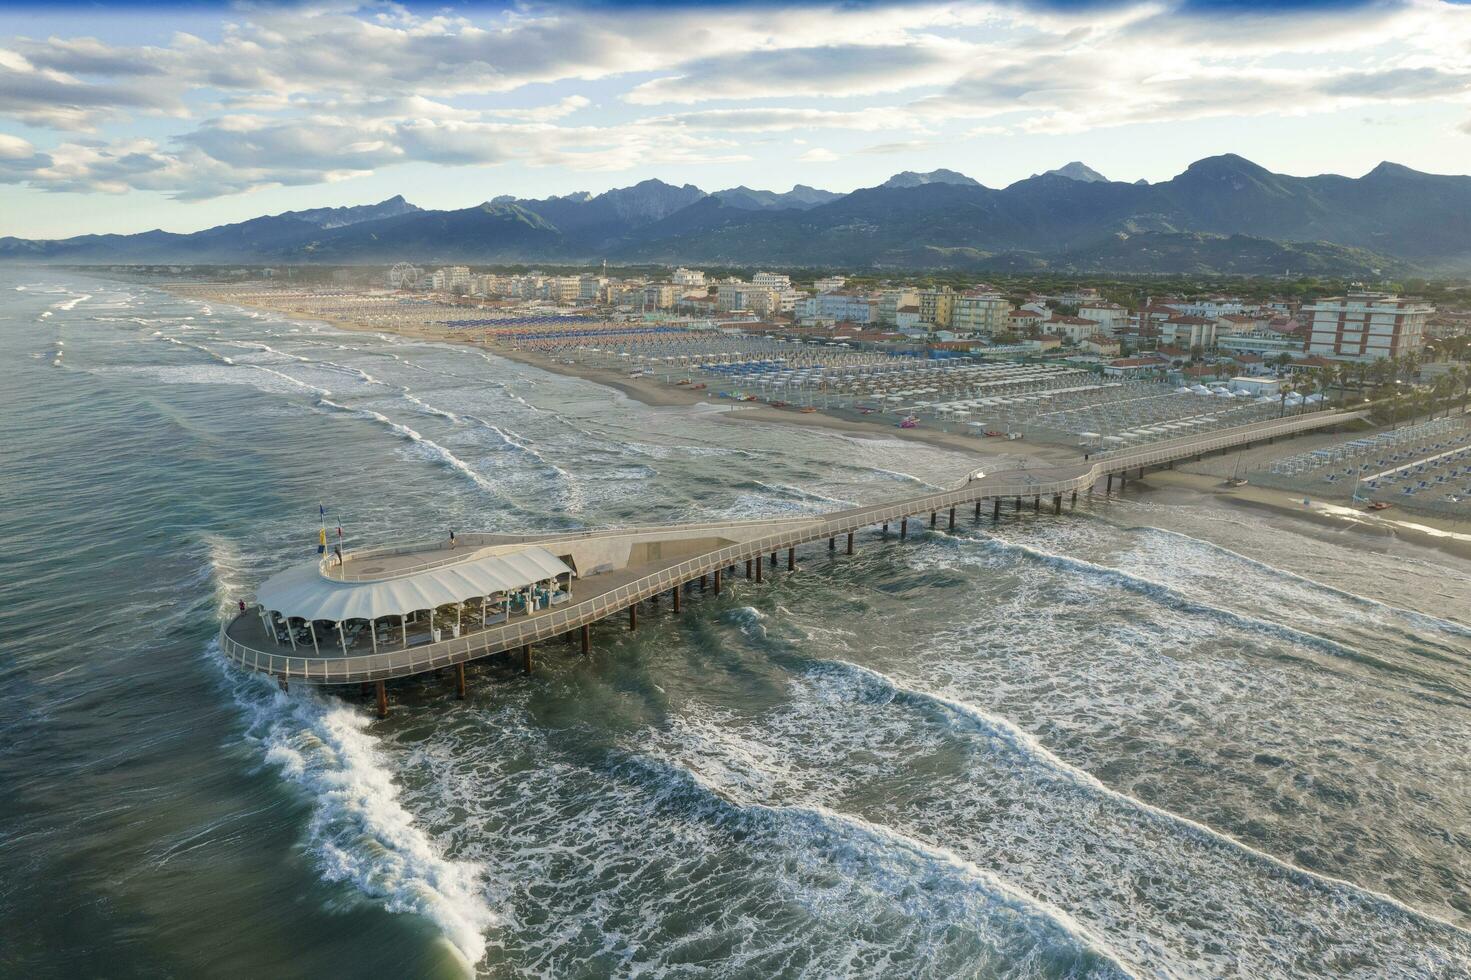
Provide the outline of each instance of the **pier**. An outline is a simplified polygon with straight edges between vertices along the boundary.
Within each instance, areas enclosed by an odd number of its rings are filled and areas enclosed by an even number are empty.
[[[637,630],[639,604],[668,595],[673,613],[680,613],[686,591],[718,593],[736,573],[759,584],[781,567],[794,571],[798,547],[825,540],[829,552],[854,554],[856,531],[898,524],[900,540],[908,536],[910,517],[955,528],[957,509],[974,506],[974,519],[1000,518],[1004,501],[1057,516],[1082,493],[1125,488],[1129,479],[1178,461],[1356,421],[1359,413],[1321,412],[1224,429],[1070,463],[991,472],[973,471],[953,489],[812,516],[711,523],[659,525],[524,535],[461,534],[455,542],[348,552],[340,566],[331,558],[291,568],[262,584],[253,607],[221,624],[220,647],[226,657],[243,668],[271,675],[283,684],[374,685],[379,716],[388,711],[384,682],[453,667],[457,697],[465,697],[465,663],[509,651],[530,674],[536,646],[559,638],[590,654],[592,624],[617,615],[626,617],[628,631]]]

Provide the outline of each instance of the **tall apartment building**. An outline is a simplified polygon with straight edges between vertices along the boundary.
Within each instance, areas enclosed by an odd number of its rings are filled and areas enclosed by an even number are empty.
[[[979,289],[966,291],[953,297],[950,328],[959,333],[975,333],[996,334],[1005,332],[1011,308],[1009,302],[999,293]]]
[[[1305,325],[1307,354],[1348,361],[1370,361],[1392,357],[1402,357],[1423,347],[1426,322],[1435,311],[1427,304],[1384,293],[1354,292],[1342,297],[1326,298],[1302,308],[1299,316]]]
[[[718,287],[717,308],[723,312],[738,310],[746,310],[764,318],[782,312],[782,293],[776,289],[759,287],[753,283],[721,283]]]
[[[672,281],[676,286],[685,287],[700,286],[705,284],[705,276],[704,272],[681,267],[674,270],[672,277]]]
[[[758,288],[774,290],[780,292],[792,289],[790,279],[788,275],[766,272],[758,272],[753,276],[752,285]]]
[[[919,305],[918,292],[912,289],[891,289],[880,293],[878,312],[878,322],[887,325],[898,325],[898,310],[905,307],[912,306],[917,308]]]
[[[575,303],[581,294],[581,278],[574,276],[549,278],[546,282],[547,299],[558,304],[567,305]]]
[[[585,275],[580,277],[578,298],[579,302],[592,303],[599,301],[607,284],[608,280],[604,277],[598,276]]]
[[[877,313],[876,304],[871,297],[864,293],[843,291],[820,292],[798,305],[803,315],[816,318],[867,324],[873,321]]]
[[[846,278],[842,276],[832,276],[818,279],[814,283],[814,290],[818,293],[830,292],[843,289],[846,284]]]
[[[654,310],[661,309],[671,309],[674,305],[680,290],[674,285],[669,283],[652,283],[643,287],[642,305],[646,309]]]
[[[930,323],[936,327],[948,329],[952,327],[955,294],[949,286],[938,289],[922,289],[919,294],[919,303],[922,322]]]

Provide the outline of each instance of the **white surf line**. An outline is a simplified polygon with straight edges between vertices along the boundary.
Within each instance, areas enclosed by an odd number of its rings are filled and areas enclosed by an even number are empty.
[[[323,880],[348,884],[392,913],[412,913],[431,921],[468,975],[484,957],[487,947],[486,932],[501,921],[485,900],[481,882],[486,870],[481,863],[446,858],[402,803],[399,788],[366,715],[345,706],[330,704],[302,685],[288,694],[273,688],[263,676],[245,677],[231,670],[222,657],[218,657],[235,701],[247,717],[247,738],[261,748],[264,762],[274,767],[285,781],[296,786],[312,802],[306,840]]]
[[[1471,637],[1471,626],[1465,625],[1361,595],[1264,562],[1210,541],[1183,533],[1150,525],[1142,525],[1130,529],[1179,539],[1197,544],[1273,575],[1291,580],[1368,608],[1381,609],[1445,632]]]
[[[940,845],[922,841],[856,815],[840,812],[819,804],[770,804],[746,797],[737,797],[732,789],[713,783],[702,773],[679,760],[644,754],[643,746],[635,750],[636,764],[657,770],[663,778],[689,782],[701,793],[738,812],[767,814],[778,826],[789,821],[817,824],[823,830],[848,839],[865,838],[873,845],[871,852],[878,855],[906,853],[947,869],[958,878],[978,883],[989,897],[1005,903],[1007,908],[1034,921],[1040,921],[1052,931],[1066,936],[1083,950],[1099,956],[1125,976],[1135,976],[1120,953],[1061,908],[1034,895]],[[1035,928],[1030,935],[1042,939]]]
[[[76,294],[70,299],[53,304],[51,308],[56,310],[71,311],[79,304],[93,298],[91,294],[84,294]]]
[[[243,366],[279,377],[306,390],[314,393],[323,399],[333,394],[330,390],[302,381],[284,373],[265,366],[251,363],[247,363],[239,366]]]
[[[463,474],[488,494],[499,496],[496,485],[475,472],[469,465],[445,447],[422,435],[414,429],[396,422],[384,415],[370,409],[347,407],[323,397],[318,399],[319,405],[357,418],[376,422],[385,426],[401,437],[426,449],[445,465]]]
[[[999,735],[1019,752],[1033,758],[1067,781],[1145,814],[1158,823],[1170,825],[1234,850],[1251,860],[1266,864],[1319,891],[1340,888],[1386,907],[1395,913],[1425,922],[1464,939],[1471,940],[1471,931],[1384,893],[1342,878],[1308,870],[1192,819],[1138,799],[1108,786],[1090,773],[1061,759],[1032,735],[1009,720],[962,701],[941,694],[908,687],[891,677],[871,668],[840,659],[818,660],[814,663],[835,665],[870,679],[895,694],[932,702]]]
[[[856,815],[840,812],[818,804],[788,804],[776,805],[750,801],[739,805],[746,809],[764,811],[779,816],[788,815],[815,821],[832,830],[834,824],[850,837],[861,834],[877,842],[880,847],[899,848],[919,855],[931,863],[942,865],[959,876],[979,881],[990,894],[1024,917],[1043,920],[1046,925],[1065,935],[1085,951],[1098,956],[1125,976],[1136,976],[1135,971],[1125,964],[1123,955],[1063,909],[1030,893],[945,847],[916,839],[884,825],[874,823]]]
[[[1256,632],[1274,636],[1345,659],[1373,665],[1386,670],[1415,674],[1438,683],[1444,682],[1408,667],[1389,663],[1371,654],[1335,640],[1292,627],[1259,619],[1192,598],[1167,584],[1119,569],[1017,543],[986,536],[961,539],[978,543],[989,550],[1015,553],[1049,564],[1069,568],[1112,581],[1131,591],[1155,599],[1167,599],[1181,610],[1194,612]]]

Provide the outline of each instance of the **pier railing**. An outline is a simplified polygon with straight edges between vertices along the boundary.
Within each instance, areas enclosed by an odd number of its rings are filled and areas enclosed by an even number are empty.
[[[319,684],[348,684],[406,676],[447,667],[564,635],[694,579],[800,545],[929,512],[935,513],[979,500],[1055,496],[1091,488],[1103,477],[1260,440],[1345,423],[1362,417],[1352,412],[1321,412],[1218,431],[1208,436],[1164,443],[1089,463],[1004,471],[969,480],[955,489],[813,517],[681,526],[697,530],[764,524],[776,528],[771,534],[733,544],[660,569],[590,599],[530,615],[518,621],[467,635],[404,649],[368,654],[329,657],[288,655],[243,644],[228,635],[229,620],[221,626],[219,642],[225,656],[244,667],[284,679]],[[526,536],[549,541],[609,535],[629,535],[673,528],[664,526]]]

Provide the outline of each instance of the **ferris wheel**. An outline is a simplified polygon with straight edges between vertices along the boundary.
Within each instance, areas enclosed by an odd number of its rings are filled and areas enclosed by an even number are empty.
[[[392,266],[389,272],[389,283],[402,287],[411,287],[417,284],[420,274],[420,270],[409,262],[399,262]]]

